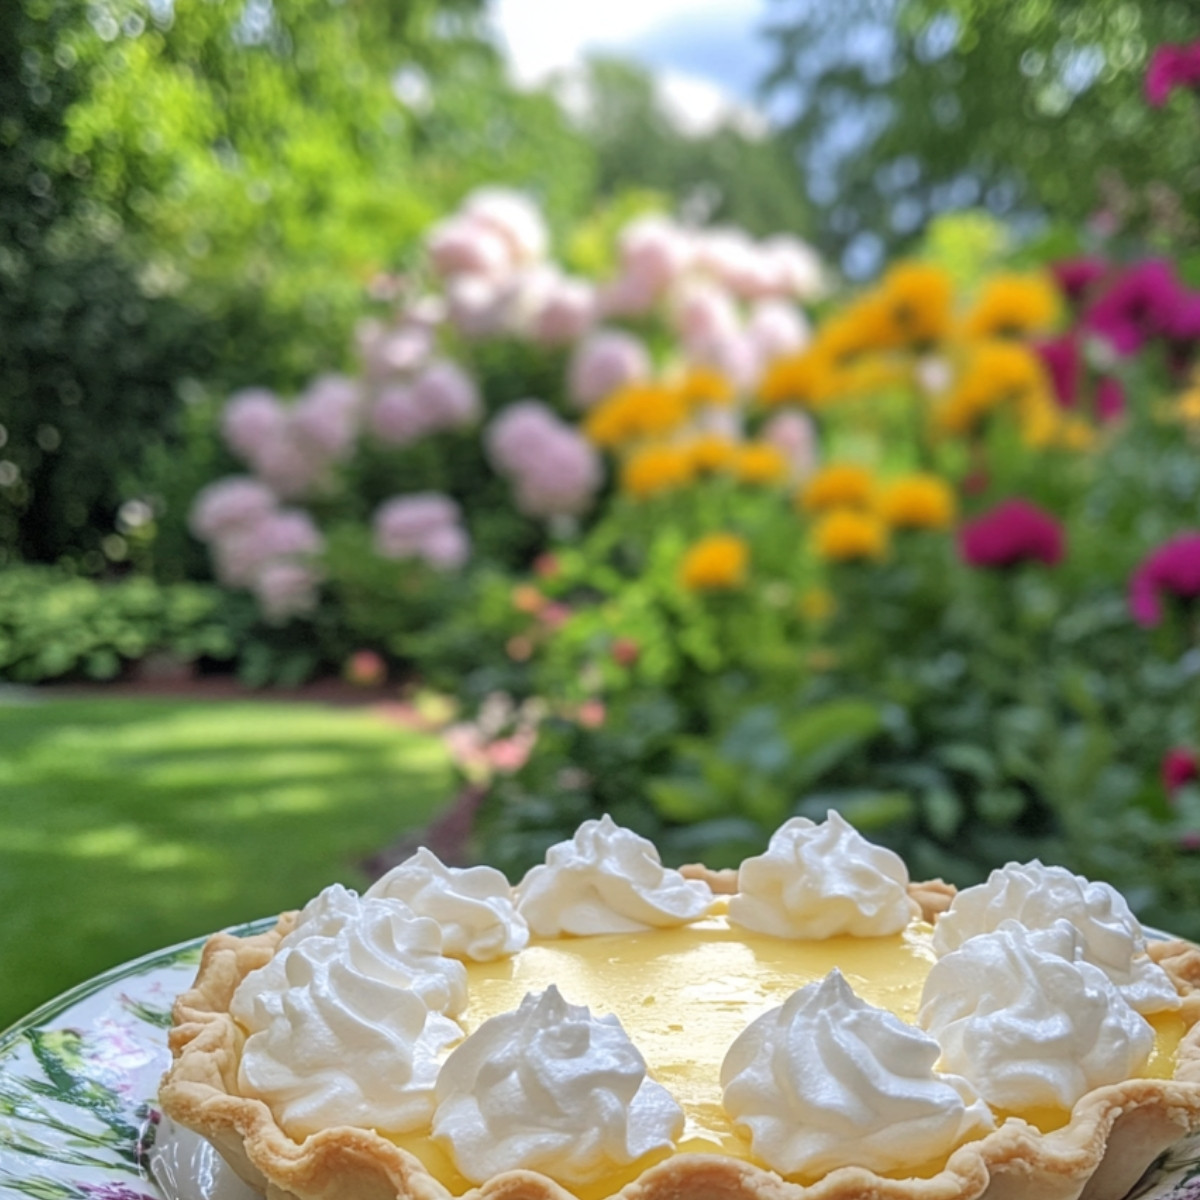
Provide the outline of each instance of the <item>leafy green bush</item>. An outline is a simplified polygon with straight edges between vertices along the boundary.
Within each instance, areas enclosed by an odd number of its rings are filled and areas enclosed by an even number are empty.
[[[80,577],[59,568],[9,567],[0,573],[0,679],[29,683],[62,678],[112,679],[127,665],[161,651],[186,664],[202,659],[231,660],[237,648],[224,612],[223,596],[216,588],[187,584],[161,586],[140,575],[107,584]]]

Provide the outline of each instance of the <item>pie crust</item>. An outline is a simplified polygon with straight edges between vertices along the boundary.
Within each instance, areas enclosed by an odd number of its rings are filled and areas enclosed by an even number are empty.
[[[653,1166],[614,1195],[623,1200],[979,1200],[1121,1200],[1158,1155],[1200,1125],[1200,948],[1184,941],[1154,941],[1149,953],[1167,972],[1183,998],[1181,1014],[1186,1031],[1178,1049],[1174,1079],[1136,1079],[1092,1090],[1075,1105],[1067,1125],[1046,1135],[1020,1119],[1010,1118],[993,1132],[954,1151],[940,1172],[929,1178],[888,1179],[858,1166],[841,1168],[808,1186],[787,1181],[773,1172],[730,1156],[680,1152]],[[165,1113],[208,1139],[241,1178],[273,1200],[450,1200],[452,1194],[413,1156],[374,1131],[343,1126],[325,1130],[298,1143],[283,1132],[265,1102],[237,1094],[238,1063],[243,1035],[228,1012],[234,991],[249,972],[267,963],[299,914],[287,912],[269,932],[245,938],[219,933],[208,940],[194,986],[175,1001],[169,1044],[174,1059],[159,1093]],[[576,1200],[573,1193],[536,1171],[516,1170],[503,1173],[466,1193],[470,1200]],[[955,894],[951,886],[936,881],[910,884],[909,894],[926,919],[933,923]],[[707,880],[718,893],[731,891],[728,875],[691,866],[684,873]]]

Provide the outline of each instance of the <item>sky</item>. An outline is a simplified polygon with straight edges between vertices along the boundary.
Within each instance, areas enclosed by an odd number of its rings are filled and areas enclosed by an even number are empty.
[[[524,83],[542,82],[551,74],[579,63],[591,51],[614,52],[641,62],[658,75],[665,96],[685,125],[701,131],[732,106],[753,124],[754,88],[769,62],[766,47],[755,33],[766,14],[768,0],[607,0],[595,5],[575,0],[497,0],[493,7],[495,26],[508,47],[516,79]]]

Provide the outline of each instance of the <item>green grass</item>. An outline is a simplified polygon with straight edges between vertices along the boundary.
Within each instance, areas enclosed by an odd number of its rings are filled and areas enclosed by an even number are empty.
[[[355,862],[426,819],[449,796],[452,779],[439,741],[403,730],[368,712],[279,703],[99,699],[0,706],[0,1030],[40,1002],[99,971],[152,949],[300,904],[333,880],[362,884]]]

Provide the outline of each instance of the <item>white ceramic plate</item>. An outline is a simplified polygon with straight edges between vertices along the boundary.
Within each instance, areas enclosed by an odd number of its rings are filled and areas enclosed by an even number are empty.
[[[254,1200],[256,1194],[239,1181],[204,1141],[164,1120],[157,1107],[157,1085],[170,1059],[165,1037],[173,998],[193,980],[204,938],[145,956],[88,981],[46,1005],[0,1035],[0,1200]],[[1197,1135],[1168,1152],[1126,1200],[1200,1200],[1200,1139]],[[274,923],[268,919],[235,929],[235,933],[259,932]]]

